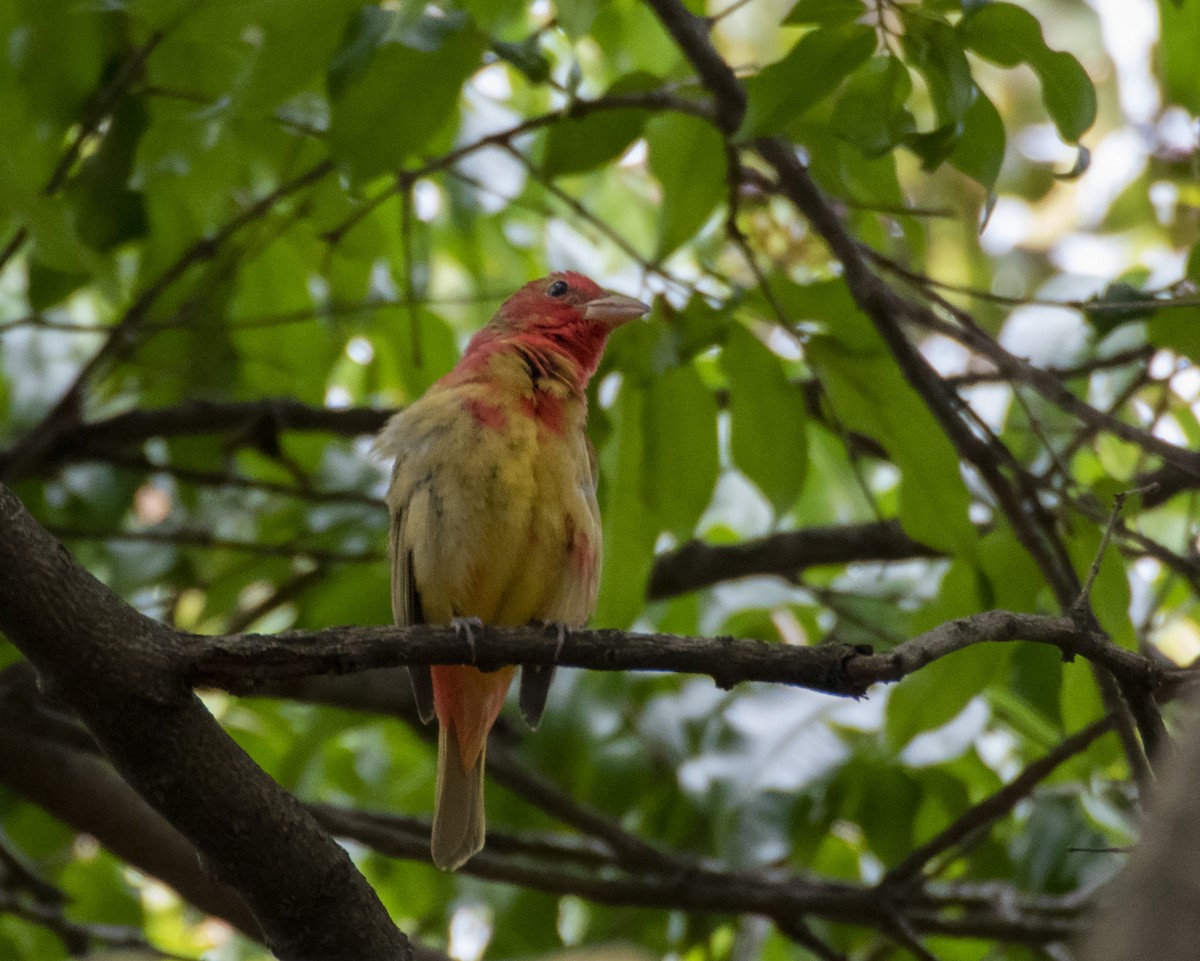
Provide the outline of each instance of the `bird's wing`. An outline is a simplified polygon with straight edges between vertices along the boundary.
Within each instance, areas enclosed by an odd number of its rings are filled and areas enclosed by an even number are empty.
[[[585,462],[575,467],[577,480],[590,483],[584,503],[571,510],[567,562],[558,566],[555,573],[549,575],[546,582],[549,588],[544,609],[538,613],[538,619],[556,625],[559,631],[560,644],[569,628],[582,626],[594,611],[597,601],[602,550],[599,508],[595,496],[598,477],[598,461],[595,448],[585,434],[582,438]],[[544,712],[550,687],[555,675],[555,665],[526,665],[522,667],[518,702],[521,716],[530,728],[536,730]],[[571,484],[577,491],[583,484]]]
[[[391,573],[391,598],[395,624],[403,626],[424,623],[421,597],[414,580],[411,548],[404,540],[404,512],[402,507],[394,507],[391,513],[389,540],[389,554]],[[423,723],[428,723],[435,715],[431,669],[430,665],[410,665],[408,669],[418,714]]]

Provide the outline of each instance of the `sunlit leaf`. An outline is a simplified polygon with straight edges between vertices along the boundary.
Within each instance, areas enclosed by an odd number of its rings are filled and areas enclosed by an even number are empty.
[[[964,115],[961,135],[957,140],[947,159],[955,167],[975,180],[991,194],[999,176],[1005,154],[1006,136],[1002,119],[994,104],[981,90],[976,90],[976,98]]]
[[[727,193],[725,149],[722,139],[715,128],[700,119],[682,114],[674,114],[655,119],[646,126],[650,168],[662,187],[663,195],[658,221],[659,233],[657,256],[664,256],[692,237],[709,218]]]
[[[1011,3],[997,2],[976,6],[961,22],[959,29],[963,43],[979,54],[1003,66],[1012,67],[1025,62],[1033,69],[1042,83],[1043,100],[1062,137],[1069,142],[1076,142],[1095,120],[1097,106],[1094,86],[1079,61],[1071,54],[1052,50],[1046,45],[1040,25],[1034,16],[1026,10]]]
[[[560,176],[590,170],[619,156],[639,137],[650,113],[641,109],[619,109],[594,112],[579,118],[566,118],[555,123],[547,133],[542,166],[548,176]],[[616,94],[648,89],[657,85],[659,81],[650,74],[636,74],[621,78],[608,92]]]
[[[865,10],[862,0],[798,0],[784,21],[787,24],[800,24],[839,25],[852,22],[862,16]]]
[[[746,115],[738,132],[738,139],[747,140],[758,136],[780,132],[838,86],[860,64],[869,58],[876,48],[876,38],[873,29],[862,25],[819,28],[805,35],[782,60],[768,66],[745,82],[748,104]]]

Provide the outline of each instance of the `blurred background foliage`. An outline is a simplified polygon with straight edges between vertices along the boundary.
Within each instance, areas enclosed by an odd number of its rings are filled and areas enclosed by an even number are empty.
[[[370,432],[443,373],[508,292],[551,269],[572,268],[656,305],[651,321],[618,332],[592,385],[592,435],[599,449],[606,555],[597,626],[887,647],[950,619],[990,609],[1053,611],[1049,588],[854,303],[827,248],[780,195],[748,147],[758,135],[787,135],[887,278],[962,307],[1006,349],[1054,371],[1077,397],[1186,449],[1200,444],[1198,158],[1200,0],[971,2],[956,0],[688,0],[748,89],[749,110],[731,146],[713,125],[690,64],[641,0],[471,0],[425,3],[348,0],[8,0],[0,9],[0,475],[93,572],[140,609],[188,630],[217,633],[389,622],[382,466],[369,457]],[[721,693],[708,680],[563,672],[538,735],[501,731],[507,750],[639,836],[738,868],[788,867],[820,879],[867,884],[1102,711],[1090,671],[1042,647],[976,646],[856,703],[791,688],[752,685]],[[458,875],[352,848],[400,926],[467,961],[628,942],[630,957],[793,958],[807,951],[752,919],[600,903]],[[1117,739],[1106,736],[1053,773],[1008,817],[939,864],[941,881],[994,883],[1025,896],[1080,895],[1113,872],[1134,832],[1135,796]],[[399,719],[290,701],[210,696],[209,705],[259,763],[303,799],[418,816],[432,808],[434,753],[427,738]],[[1095,555],[1111,500],[1159,466],[1140,446],[1089,429],[939,331],[913,331],[925,354],[1034,478],[1082,575]],[[10,842],[68,897],[71,921],[139,928],[162,949],[224,961],[266,957],[261,949],[8,789],[0,788],[0,820]],[[1093,596],[1101,623],[1118,642],[1185,664],[1198,653],[1195,491],[1183,484],[1129,503]],[[805,567],[648,601],[652,564],[694,538],[723,546],[812,527],[892,520],[937,556]],[[0,956],[48,961],[69,951],[59,927],[9,905],[0,919]],[[190,429],[99,437],[80,428],[141,410],[183,410],[210,403]],[[1061,957],[1046,948],[943,935],[926,943],[942,959]],[[515,792],[491,788],[489,819],[497,829],[549,830],[556,823]],[[855,959],[900,956],[877,931],[821,922],[820,936]],[[329,418],[284,416],[263,402],[281,397]]]

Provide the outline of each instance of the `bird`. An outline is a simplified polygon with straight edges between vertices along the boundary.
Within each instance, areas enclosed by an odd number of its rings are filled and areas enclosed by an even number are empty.
[[[474,646],[473,629],[484,623],[496,626],[556,625],[560,646],[567,630],[585,624],[597,604],[602,555],[596,453],[587,435],[587,384],[595,372],[612,330],[649,312],[650,306],[629,296],[608,292],[579,272],[565,270],[525,284],[503,303],[490,321],[471,338],[459,362],[417,400],[389,419],[375,442],[379,455],[395,459],[387,494],[392,610],[397,625],[452,624]],[[438,720],[438,753],[431,854],[438,869],[455,871],[484,846],[485,834],[483,775],[488,733],[496,720],[517,668],[510,666],[486,673],[467,665],[409,666],[415,702],[422,721]],[[535,729],[544,709],[553,666],[522,669],[519,708],[524,719]]]

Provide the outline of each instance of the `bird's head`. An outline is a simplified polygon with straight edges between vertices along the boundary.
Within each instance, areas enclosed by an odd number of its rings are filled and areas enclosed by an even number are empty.
[[[537,331],[584,326],[600,327],[606,332],[649,311],[649,306],[631,297],[607,292],[593,281],[580,273],[564,271],[527,283],[505,301],[492,323],[514,332]]]
[[[610,293],[582,274],[566,270],[526,284],[506,300],[482,333],[486,341],[506,341],[538,349],[550,349],[564,354],[577,363],[584,382],[595,370],[609,333],[615,328],[648,312],[651,307],[629,296]]]

